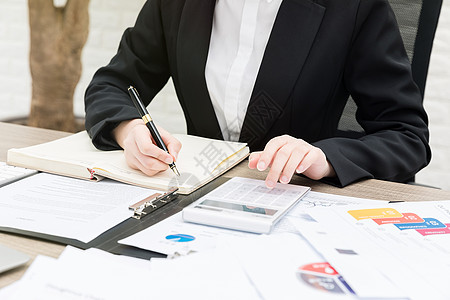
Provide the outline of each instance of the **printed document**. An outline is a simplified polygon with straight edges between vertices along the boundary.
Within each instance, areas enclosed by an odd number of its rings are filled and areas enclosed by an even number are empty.
[[[144,199],[157,191],[129,185],[106,179],[99,182],[88,181],[43,173],[38,174],[0,188],[0,227],[6,227],[35,232],[74,239],[87,243],[102,233],[133,215],[128,209],[128,206]]]
[[[357,296],[345,279],[298,234],[283,233],[281,234],[262,235],[234,242],[227,242],[225,246],[229,255],[235,256],[255,287],[265,300],[316,299],[326,300],[353,299]]]
[[[102,299],[112,300],[135,299],[181,299],[188,300],[209,299],[226,300],[230,299],[243,300],[256,300],[261,299],[235,258],[225,253],[221,257],[206,254],[199,256],[194,255],[186,256],[184,260],[152,259],[151,261],[115,255],[96,249],[81,250],[71,247],[67,247],[58,259],[42,256],[37,257],[20,281],[5,290],[0,290],[0,298],[6,300],[52,300],[69,299],[73,300]]]
[[[315,222],[317,226],[305,226],[301,222],[297,223],[297,227],[312,244],[349,282],[357,282],[368,281],[367,274],[381,274],[403,291],[412,299],[447,299],[450,294],[448,279],[450,272],[450,201],[438,201],[436,202],[409,202],[380,205],[361,205],[342,207],[333,207],[326,209],[318,209],[310,212],[311,217]],[[378,285],[380,289],[386,287]]]
[[[182,219],[181,212],[180,212],[154,225],[120,241],[118,243],[134,246],[140,248],[165,254],[171,256],[178,256],[208,250],[216,247],[217,243],[223,238],[236,237],[246,237],[253,236],[256,234],[227,229],[184,222]]]
[[[7,289],[7,294],[0,294],[4,300],[19,300],[23,299],[34,300],[51,300],[70,299],[74,300],[99,299],[117,300],[128,299],[142,299],[144,290],[151,289],[148,280],[150,273],[150,262],[140,259],[115,255],[96,249],[81,250],[68,246],[58,259],[42,256],[38,256],[22,278],[11,287]]]

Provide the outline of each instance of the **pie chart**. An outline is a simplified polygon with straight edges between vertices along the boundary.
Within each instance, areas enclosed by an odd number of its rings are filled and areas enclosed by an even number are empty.
[[[319,263],[314,263],[303,266],[297,269],[297,278],[311,287],[324,292],[334,294],[356,294],[351,288],[345,281],[342,276],[338,274],[334,268],[327,262],[321,262]]]
[[[184,234],[173,234],[166,236],[166,240],[169,240],[173,242],[189,242],[195,240],[195,237],[190,235]]]

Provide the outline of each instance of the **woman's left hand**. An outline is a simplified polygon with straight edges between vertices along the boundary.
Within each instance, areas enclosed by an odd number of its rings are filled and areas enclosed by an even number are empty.
[[[335,171],[328,161],[323,151],[319,148],[315,147],[301,139],[294,138],[288,135],[283,135],[271,139],[266,145],[264,150],[260,152],[254,152],[250,154],[248,167],[251,169],[256,169],[263,171],[270,167],[270,170],[265,180],[267,188],[274,188],[278,180],[282,183],[286,184],[290,182],[294,172],[300,173],[312,179],[317,180],[327,177],[335,177]]]

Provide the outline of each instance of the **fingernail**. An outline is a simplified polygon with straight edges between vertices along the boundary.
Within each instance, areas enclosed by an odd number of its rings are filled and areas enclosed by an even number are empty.
[[[303,166],[299,166],[296,171],[298,174],[299,172],[299,174],[304,172],[305,170]]]
[[[257,167],[257,169],[260,171],[264,171],[266,167],[266,166],[265,162],[262,161],[258,162]]]
[[[268,188],[272,188],[275,187],[275,183],[272,181],[266,181],[266,185]]]
[[[281,176],[280,181],[281,182],[285,184],[289,183],[289,179],[286,175],[282,175],[284,176]]]
[[[169,157],[170,158],[167,158],[163,161],[167,164],[171,164],[173,161],[173,159]]]

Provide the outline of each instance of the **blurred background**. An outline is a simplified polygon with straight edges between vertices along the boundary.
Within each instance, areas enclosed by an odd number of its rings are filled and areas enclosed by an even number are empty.
[[[450,190],[450,46],[450,0],[444,0],[433,48],[425,93],[424,105],[430,120],[430,142],[433,153],[431,164],[418,173],[415,182]],[[28,0],[0,0],[0,121],[10,121],[19,120],[28,116],[30,110],[31,88],[31,78],[29,68],[29,54],[30,36],[28,16]],[[94,73],[98,68],[108,63],[116,51],[122,34],[125,29],[133,25],[137,15],[145,0],[91,0],[89,7],[90,22],[88,39],[82,53],[82,60],[83,68],[81,77],[74,94],[74,114],[81,119],[85,116],[83,98],[84,92]],[[150,105],[149,109],[156,122],[171,132],[180,133],[186,132],[186,128],[183,115],[170,81],[157,97]],[[64,5],[65,0],[54,0],[55,4]]]

